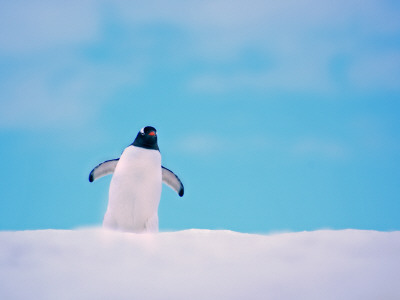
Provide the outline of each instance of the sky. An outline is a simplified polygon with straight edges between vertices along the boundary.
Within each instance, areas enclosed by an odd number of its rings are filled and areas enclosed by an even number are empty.
[[[384,232],[360,230],[320,230],[309,232],[295,232],[265,235],[249,234],[227,231],[195,229],[155,234],[137,234],[95,229],[72,230],[42,230],[7,232],[0,232],[0,298],[12,300],[36,298],[45,300],[60,299],[206,299],[273,299],[292,300],[325,299],[329,300],[342,299],[398,299],[400,295],[399,281],[400,277],[400,232]]]
[[[160,1],[74,1],[0,1],[0,153],[2,169],[0,176],[0,230],[63,229],[100,225],[107,206],[109,176],[90,184],[87,177],[92,168],[103,161],[119,157],[125,147],[131,144],[139,130],[146,125],[156,126],[163,165],[177,173],[185,187],[185,195],[180,199],[169,187],[164,187],[159,209],[160,231],[195,228],[220,229],[257,233],[350,228],[388,231],[400,229],[400,117],[400,5],[398,1],[379,0],[353,1],[306,0],[302,1]]]

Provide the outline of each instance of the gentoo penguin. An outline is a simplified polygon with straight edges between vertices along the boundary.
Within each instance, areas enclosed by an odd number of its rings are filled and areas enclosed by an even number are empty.
[[[178,177],[171,171],[161,165],[161,157],[157,141],[157,133],[154,127],[148,126],[141,129],[137,135],[133,143],[124,150],[120,158],[106,161],[98,165],[90,172],[89,179],[90,182],[109,174],[113,174],[110,185],[109,192],[109,200],[107,210],[103,222],[104,227],[125,231],[138,232],[158,232],[158,208],[161,195],[162,182],[166,183],[182,197],[184,193],[184,188],[182,183]]]

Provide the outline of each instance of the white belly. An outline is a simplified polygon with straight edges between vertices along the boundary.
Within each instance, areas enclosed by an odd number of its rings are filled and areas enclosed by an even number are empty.
[[[140,148],[133,146],[128,146],[121,156],[110,183],[108,208],[104,218],[103,225],[110,228],[126,231],[138,232],[147,231],[158,231],[158,208],[161,195],[162,182],[161,157],[159,151]]]

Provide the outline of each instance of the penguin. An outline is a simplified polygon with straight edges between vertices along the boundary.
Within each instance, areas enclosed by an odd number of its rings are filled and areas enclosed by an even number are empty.
[[[108,206],[103,221],[103,227],[123,231],[138,232],[158,232],[158,208],[161,196],[162,182],[171,187],[181,198],[184,193],[184,187],[179,177],[170,170],[161,165],[161,156],[157,141],[157,132],[155,128],[151,126],[146,126],[139,131],[134,141],[123,152],[120,158],[108,160],[98,165],[90,172],[89,179],[90,182],[109,174],[113,174],[110,184]]]

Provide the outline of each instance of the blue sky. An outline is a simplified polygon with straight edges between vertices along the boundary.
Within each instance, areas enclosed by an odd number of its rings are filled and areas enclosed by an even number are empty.
[[[340,229],[347,228],[386,230],[399,230],[400,192],[400,4],[396,1],[343,1],[175,1],[138,1],[0,1],[0,127],[2,170],[0,177],[0,230],[60,228],[100,225],[107,205],[109,177],[90,184],[87,178],[91,169],[102,161],[118,157],[143,126],[150,125],[157,127],[164,166],[178,173],[185,186],[185,195],[182,199],[164,186],[159,211],[161,230],[177,230],[191,228],[228,229],[246,232],[296,231],[326,228]]]

